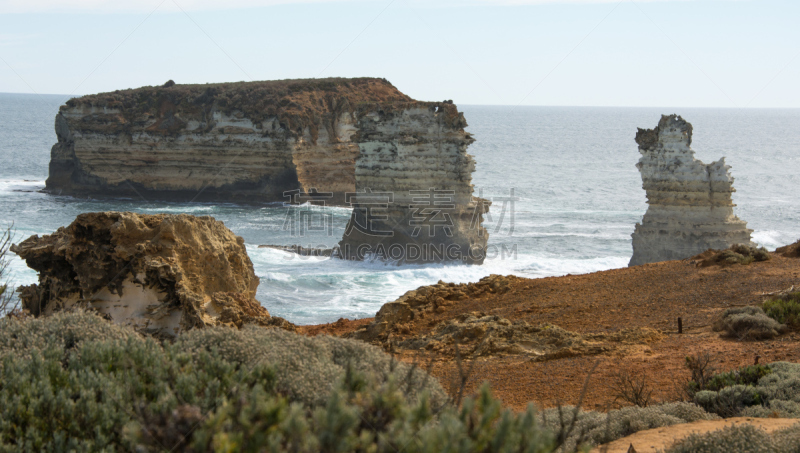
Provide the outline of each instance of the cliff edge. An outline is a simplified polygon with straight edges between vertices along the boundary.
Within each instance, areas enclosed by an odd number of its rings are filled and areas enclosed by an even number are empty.
[[[161,86],[122,90],[70,99],[54,118],[58,142],[53,146],[46,188],[49,193],[82,196],[113,196],[173,199],[184,201],[206,200],[244,202],[285,202],[284,191],[299,189],[309,192],[311,188],[334,194],[327,203],[343,204],[344,193],[355,189],[354,164],[359,149],[350,139],[356,129],[358,107],[365,103],[387,104],[412,101],[384,78],[316,79],[185,85],[170,83]]]
[[[360,79],[317,79],[199,85],[166,85],[73,98],[58,113],[55,124],[58,141],[52,148],[47,191],[54,194],[150,197],[188,201],[285,202],[289,204],[346,205],[354,210],[339,248],[343,258],[361,260],[371,255],[398,262],[424,263],[449,261],[482,264],[489,233],[480,225],[490,202],[472,197],[471,175],[476,165],[466,148],[475,140],[465,131],[466,119],[452,102],[416,102],[383,79],[364,78]],[[294,237],[302,238],[305,225],[292,225],[300,234]],[[300,214],[297,223],[309,220]]]
[[[648,199],[648,208],[641,223],[637,223],[632,237],[633,253],[629,266],[662,261],[685,259],[709,249],[726,249],[735,244],[754,246],[750,239],[752,231],[733,212],[732,194],[735,190],[732,185],[734,180],[723,157],[718,161],[706,164],[696,159],[691,148],[693,126],[677,115],[663,115],[656,129],[639,129],[635,138],[642,156],[637,164]]]
[[[217,325],[234,325],[240,327],[245,321],[271,325],[270,314],[254,298],[259,282],[245,248],[243,239],[235,235],[222,223],[210,217],[196,217],[189,215],[149,215],[126,212],[81,213],[68,227],[62,227],[52,234],[41,237],[34,235],[11,249],[39,274],[39,282],[20,289],[23,307],[37,317],[76,306],[93,309],[111,318],[114,322],[130,325],[145,333],[173,336],[190,328]]]

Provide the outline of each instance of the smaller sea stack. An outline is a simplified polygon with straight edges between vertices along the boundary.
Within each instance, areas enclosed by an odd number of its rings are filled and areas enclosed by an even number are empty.
[[[710,249],[725,249],[735,244],[754,245],[751,241],[752,230],[747,228],[746,222],[734,215],[732,198],[734,178],[729,173],[730,166],[726,165],[724,157],[707,165],[695,158],[691,147],[692,135],[692,125],[677,115],[663,115],[656,129],[639,129],[635,138],[642,156],[637,164],[648,199],[648,208],[641,222],[637,224],[632,235],[633,251],[629,266],[662,261],[684,259]]]

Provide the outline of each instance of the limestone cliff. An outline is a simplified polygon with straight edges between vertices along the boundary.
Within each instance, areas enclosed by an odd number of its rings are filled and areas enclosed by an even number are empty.
[[[488,234],[481,224],[489,202],[472,197],[471,175],[476,165],[465,149],[475,140],[464,130],[467,121],[452,102],[415,102],[382,79],[323,79],[202,85],[164,85],[70,99],[56,117],[57,144],[52,149],[47,191],[78,195],[150,196],[185,200],[290,201],[283,193],[294,190],[333,194],[321,201],[355,208],[337,256],[351,260],[377,256],[399,262],[418,263],[452,261],[483,263]]]
[[[343,194],[355,189],[354,162],[359,148],[349,139],[355,132],[358,106],[365,103],[388,104],[412,100],[383,79],[363,78],[359,79],[318,79],[190,85],[168,83],[163,86],[123,90],[71,99],[60,110],[54,123],[58,141],[51,150],[50,173],[45,190],[56,194],[158,198],[162,199],[234,201],[239,202],[286,201],[282,192],[295,189],[332,192],[334,197],[325,201],[331,204],[343,204]]]
[[[118,323],[132,325],[142,332],[171,336],[189,328],[213,325],[241,325],[246,322],[273,324],[281,319],[270,319],[269,313],[254,298],[259,279],[255,275],[242,238],[234,235],[224,224],[209,217],[196,217],[188,215],[148,215],[124,212],[81,213],[72,224],[44,237],[32,236],[11,249],[39,273],[39,283],[21,288],[22,306],[36,316],[45,315],[78,305],[99,311]]]
[[[730,174],[723,158],[710,164],[706,164],[694,158],[694,152],[691,148],[692,126],[677,115],[663,115],[656,128],[651,130],[639,129],[635,138],[642,156],[637,164],[642,178],[648,201],[648,208],[641,223],[637,223],[632,237],[633,251],[629,266],[653,262],[689,258],[708,249],[725,249],[734,244],[754,245],[751,241],[751,230],[733,212],[732,194],[735,190],[732,186],[734,178]]]
[[[365,108],[359,116],[357,131],[352,140],[357,143],[360,151],[356,160],[355,173],[357,194],[351,198],[353,212],[339,247],[340,256],[347,259],[361,259],[370,254],[400,262],[414,263],[452,261],[480,264],[484,259],[488,233],[481,225],[489,201],[473,198],[471,175],[475,167],[474,159],[465,151],[474,140],[464,129],[467,125],[463,115],[452,102],[432,103],[413,102],[394,105],[390,108]]]

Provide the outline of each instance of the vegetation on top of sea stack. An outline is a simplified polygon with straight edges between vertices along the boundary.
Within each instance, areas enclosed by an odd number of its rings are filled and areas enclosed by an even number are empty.
[[[300,137],[307,126],[315,142],[319,126],[329,127],[343,112],[354,112],[359,105],[370,103],[390,104],[395,103],[414,103],[413,99],[401,92],[386,79],[374,78],[327,78],[202,84],[185,84],[167,83],[161,86],[150,86],[91,95],[70,99],[61,109],[62,113],[69,109],[79,107],[100,107],[119,111],[96,115],[98,121],[84,122],[79,127],[99,131],[108,131],[109,127],[125,130],[144,125],[156,118],[156,124],[147,127],[148,131],[171,135],[183,130],[190,119],[209,125],[213,124],[212,111],[220,111],[228,115],[240,115],[249,119],[256,125],[263,125],[268,119],[277,118],[280,127],[287,137]]]

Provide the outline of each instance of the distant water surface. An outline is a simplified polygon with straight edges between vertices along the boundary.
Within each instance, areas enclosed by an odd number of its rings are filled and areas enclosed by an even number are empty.
[[[421,285],[443,281],[470,282],[493,273],[537,277],[584,273],[626,266],[632,252],[630,235],[647,207],[636,163],[640,157],[633,138],[637,127],[655,128],[661,114],[678,113],[693,124],[695,156],[707,163],[725,156],[735,178],[737,213],[755,231],[753,240],[771,249],[800,239],[800,170],[800,110],[777,110],[460,106],[477,141],[468,149],[478,162],[473,179],[477,194],[494,200],[491,215],[484,224],[490,231],[491,258],[482,266],[446,265],[396,266],[373,262],[356,263],[314,258],[300,259],[279,251],[256,247],[260,244],[314,244],[332,246],[339,240],[350,213],[347,208],[322,208],[333,220],[332,236],[317,231],[299,240],[285,228],[289,208],[276,205],[258,206],[200,203],[169,203],[152,200],[89,200],[39,194],[48,173],[49,149],[56,140],[52,122],[64,96],[0,94],[0,207],[5,223],[14,222],[17,242],[33,234],[47,234],[70,223],[80,212],[122,210],[150,213],[164,212],[214,216],[244,238],[261,282],[257,297],[270,312],[302,324],[372,316],[382,304]],[[12,264],[12,284],[35,283],[36,274],[15,257]]]

